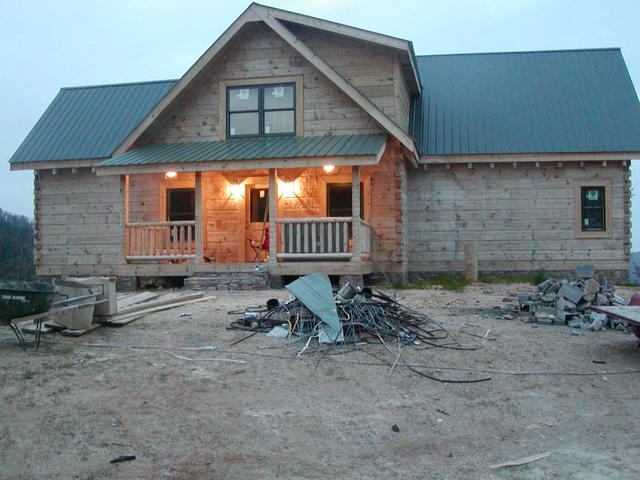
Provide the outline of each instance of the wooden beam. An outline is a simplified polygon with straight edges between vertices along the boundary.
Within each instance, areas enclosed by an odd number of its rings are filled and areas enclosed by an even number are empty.
[[[29,170],[40,170],[56,168],[90,167],[98,163],[107,159],[108,158],[100,158],[96,159],[67,160],[51,161],[27,162],[14,163],[10,164],[10,171]]]
[[[321,167],[327,164],[331,164],[337,167],[358,165],[362,166],[378,164],[377,156],[351,156],[296,158],[286,158],[222,161],[156,164],[142,165],[129,165],[97,167],[96,173],[98,176],[111,175],[153,173],[163,173],[169,170],[180,172],[213,171],[252,170],[271,168],[302,168]]]
[[[121,181],[123,193],[123,214],[122,218],[123,222],[121,225],[123,238],[123,244],[124,253],[125,257],[131,253],[130,248],[130,238],[129,231],[126,227],[129,222],[129,214],[130,192],[130,180],[129,175],[121,175]]]
[[[196,262],[200,263],[203,258],[203,242],[204,236],[203,234],[204,228],[202,212],[202,183],[201,172],[195,172],[195,254]]]
[[[274,266],[277,264],[277,247],[279,239],[277,225],[277,192],[276,169],[270,167],[268,182],[269,182],[268,197],[269,227],[270,238],[269,245],[269,256],[268,261],[269,265]]]
[[[401,142],[403,146],[415,155],[417,152],[413,139],[401,128],[394,122],[372,102],[355,88],[351,83],[346,80],[334,69],[321,58],[312,51],[306,44],[295,35],[267,10],[261,10],[256,13],[274,32],[280,36],[293,48],[299,53],[341,90],[362,108],[384,129]]]
[[[352,169],[352,250],[353,254],[352,261],[361,262],[361,244],[360,242],[361,232],[360,209],[361,211],[360,192],[360,170],[358,166],[354,166]]]

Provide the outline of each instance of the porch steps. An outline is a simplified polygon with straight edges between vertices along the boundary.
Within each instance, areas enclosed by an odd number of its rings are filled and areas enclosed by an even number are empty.
[[[269,288],[269,276],[267,272],[245,272],[197,272],[184,280],[184,288],[191,290],[260,290]]]

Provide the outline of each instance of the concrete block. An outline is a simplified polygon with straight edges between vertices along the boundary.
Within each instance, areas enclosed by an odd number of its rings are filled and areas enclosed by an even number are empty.
[[[545,313],[553,315],[555,315],[557,308],[558,307],[550,306],[539,305],[538,307],[537,305],[536,312],[539,313]]]
[[[596,280],[593,278],[589,278],[585,283],[584,287],[583,288],[583,292],[584,296],[588,296],[597,294],[600,290],[600,283]]]
[[[549,325],[553,325],[555,319],[555,315],[550,313],[542,312],[538,312],[535,314],[535,318],[538,323]]]
[[[550,303],[556,300],[557,296],[556,293],[545,293],[541,298],[542,301],[548,303]]]
[[[575,304],[579,303],[583,296],[583,292],[578,288],[574,286],[569,284],[564,284],[558,292],[558,296],[564,297]]]
[[[518,302],[521,303],[527,302],[530,300],[531,296],[529,293],[518,293],[517,296]]]

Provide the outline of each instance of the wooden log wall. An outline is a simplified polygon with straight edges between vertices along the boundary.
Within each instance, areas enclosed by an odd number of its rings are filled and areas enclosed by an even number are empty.
[[[402,156],[401,148],[396,141],[388,140],[385,152],[377,166],[361,167],[361,173],[371,178],[371,223],[374,233],[372,244],[372,257],[385,272],[401,273],[407,260],[406,255],[407,225],[403,207],[406,198],[407,182],[405,161]]]
[[[98,177],[88,169],[79,169],[73,174],[70,169],[61,169],[54,175],[51,170],[38,170],[35,182],[35,243],[37,275],[73,273],[77,267],[95,267],[95,272],[103,274],[113,273],[117,265],[124,263],[124,205],[123,184],[120,176],[104,176]]]
[[[586,163],[583,169],[577,163],[551,164],[522,164],[515,168],[510,164],[501,166],[496,163],[493,169],[488,165],[475,164],[469,169],[467,165],[429,166],[428,170],[416,169],[409,173],[408,211],[409,221],[409,269],[413,272],[430,272],[463,271],[463,245],[470,242],[476,245],[480,272],[528,271],[543,269],[550,271],[567,271],[582,263],[592,263],[601,271],[626,270],[630,252],[629,187],[629,168],[620,162],[608,162],[607,166],[594,162]],[[596,182],[605,179],[611,183],[611,193],[606,202],[611,202],[612,228],[610,238],[577,238],[574,209],[576,203],[574,182],[592,179]]]

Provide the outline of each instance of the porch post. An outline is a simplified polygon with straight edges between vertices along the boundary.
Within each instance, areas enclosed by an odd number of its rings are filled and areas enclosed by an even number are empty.
[[[277,214],[277,193],[276,170],[270,167],[269,172],[268,206],[269,222],[269,254],[268,263],[273,266],[277,266],[277,251],[278,233],[276,220]]]
[[[195,174],[195,256],[194,263],[203,263],[203,239],[202,216],[202,189],[201,172],[197,171]]]
[[[129,223],[129,202],[130,180],[130,176],[125,174],[126,175],[122,175],[123,197],[124,204],[123,213],[123,219],[124,223],[123,228],[124,243],[123,241],[124,249],[124,256],[130,255],[130,249],[131,251],[130,242],[130,235],[127,226]]]
[[[352,252],[353,254],[352,261],[361,262],[361,243],[360,239],[361,235],[361,228],[360,213],[361,209],[360,194],[360,171],[359,166],[352,166]]]

